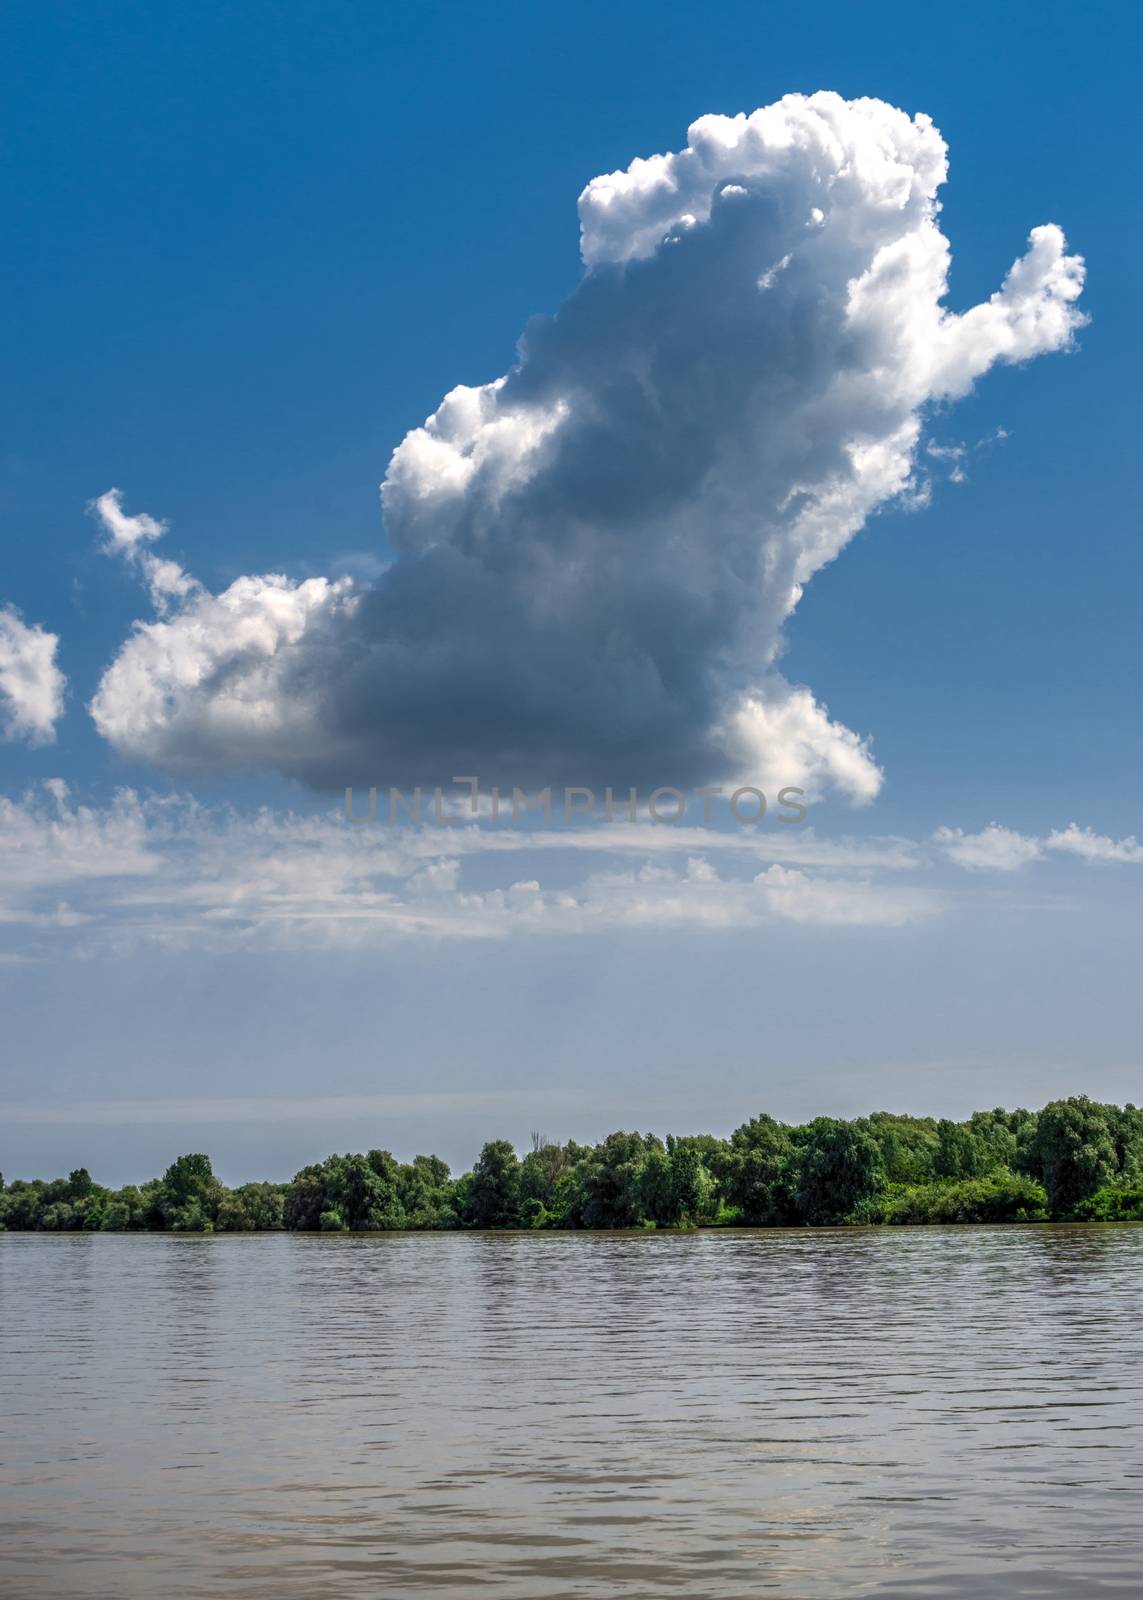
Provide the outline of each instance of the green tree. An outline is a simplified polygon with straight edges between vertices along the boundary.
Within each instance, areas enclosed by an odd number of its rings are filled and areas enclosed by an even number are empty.
[[[448,1165],[436,1156],[417,1155],[412,1163],[399,1166],[396,1182],[397,1194],[410,1228],[435,1230],[456,1227],[457,1219],[453,1204],[452,1186]]]
[[[1108,1118],[1111,1135],[1116,1148],[1118,1180],[1122,1185],[1143,1186],[1143,1111],[1129,1102],[1122,1110],[1114,1106],[1105,1107]]]
[[[403,1229],[408,1221],[399,1195],[400,1169],[390,1152],[375,1149],[366,1154],[331,1155],[323,1163],[302,1169],[288,1185],[283,1202],[283,1224],[287,1229],[338,1231],[381,1231]]]
[[[1082,1095],[1052,1102],[1039,1113],[1035,1134],[1028,1149],[1028,1159],[1046,1189],[1053,1217],[1070,1216],[1083,1201],[1114,1180],[1118,1173],[1118,1155],[1107,1108]]]
[[[675,1227],[681,1219],[675,1195],[671,1157],[664,1145],[657,1143],[644,1152],[637,1170],[637,1209],[640,1216],[660,1227]]]
[[[568,1220],[575,1226],[606,1229],[637,1227],[647,1220],[641,1175],[649,1153],[663,1145],[655,1136],[620,1131],[611,1134],[599,1144],[584,1152],[575,1169],[573,1190],[569,1198]]]
[[[224,1191],[218,1208],[215,1225],[218,1231],[232,1232],[273,1230],[283,1227],[284,1186],[263,1182],[250,1182],[236,1189]]]
[[[853,1215],[862,1204],[873,1199],[885,1185],[884,1164],[880,1148],[870,1134],[852,1124],[822,1116],[807,1126],[787,1167],[791,1181],[793,1208],[798,1221],[819,1225],[838,1224]]]
[[[209,1157],[201,1152],[179,1156],[166,1170],[154,1198],[161,1225],[174,1231],[212,1232],[224,1189],[214,1174]]]
[[[923,1184],[933,1178],[933,1164],[938,1142],[937,1125],[932,1118],[919,1118],[890,1112],[877,1112],[858,1120],[856,1125],[874,1137],[881,1151],[887,1183]]]
[[[100,1223],[101,1230],[118,1232],[141,1231],[147,1228],[151,1205],[149,1199],[138,1186],[129,1185],[111,1194],[101,1216]]]
[[[398,1166],[388,1151],[372,1150],[365,1157],[350,1155],[343,1157],[333,1169],[332,1180],[327,1186],[327,1196],[351,1231],[388,1231],[405,1227],[406,1217],[397,1192]]]
[[[1017,1130],[1028,1117],[1028,1113],[1021,1111],[1010,1113],[1000,1107],[991,1111],[973,1112],[967,1124],[983,1154],[984,1171],[991,1172],[1006,1169],[1017,1170]]]
[[[466,1223],[475,1228],[511,1228],[519,1225],[520,1192],[520,1163],[513,1145],[505,1139],[485,1143],[471,1173],[467,1197]]]
[[[567,1152],[563,1147],[537,1132],[532,1135],[532,1149],[525,1156],[520,1165],[520,1196],[522,1208],[528,1208],[529,1226],[547,1225],[534,1219],[541,1217],[549,1221],[560,1212],[566,1188],[565,1180],[571,1168]]]
[[[298,1172],[287,1187],[283,1206],[283,1225],[287,1230],[314,1231],[320,1229],[322,1212],[326,1209],[325,1190],[325,1164],[311,1164]]]
[[[969,1126],[941,1118],[937,1125],[937,1145],[933,1160],[933,1173],[940,1178],[956,1180],[976,1177],[986,1170],[989,1164],[986,1150]]]
[[[730,1159],[724,1181],[724,1193],[729,1204],[741,1211],[743,1222],[761,1224],[777,1220],[779,1210],[776,1189],[791,1144],[789,1130],[767,1114],[752,1119],[735,1130],[729,1139]]]
[[[702,1148],[696,1139],[669,1137],[665,1149],[656,1143],[646,1151],[639,1181],[645,1215],[659,1226],[671,1227],[692,1226],[712,1220],[716,1207],[716,1184],[703,1159]]]

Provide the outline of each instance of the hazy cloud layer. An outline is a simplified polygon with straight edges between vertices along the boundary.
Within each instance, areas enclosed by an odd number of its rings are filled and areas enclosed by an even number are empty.
[[[832,719],[807,688],[789,685],[776,671],[784,624],[812,576],[839,553],[874,510],[895,499],[922,498],[924,472],[915,473],[926,405],[963,395],[989,366],[1067,347],[1076,328],[1083,269],[1054,224],[1039,227],[993,297],[958,316],[944,309],[950,250],[936,222],[947,151],[932,123],[883,102],[793,95],[750,116],[699,118],[684,149],[593,180],[580,197],[584,278],[557,314],[528,323],[513,370],[483,387],[458,387],[395,449],[383,484],[384,524],[396,559],[373,585],[252,575],[215,596],[149,550],[162,525],[125,512],[116,490],[95,503],[111,548],[140,567],[159,615],[137,627],[105,674],[91,707],[98,728],[122,753],[180,769],[270,767],[314,785],[447,782],[454,773],[478,773],[484,782],[692,783],[731,777],[870,800],[882,781],[866,741]]]
[[[127,953],[147,947],[248,949],[344,947],[408,938],[500,940],[523,934],[587,934],[646,927],[718,931],[794,923],[825,928],[895,928],[938,916],[951,900],[949,863],[1002,874],[1048,856],[1073,858],[1073,871],[1143,862],[1143,848],[1134,839],[1114,840],[1072,824],[1039,840],[994,826],[978,836],[944,828],[928,845],[899,838],[821,838],[810,827],[659,825],[647,821],[533,828],[475,822],[454,826],[351,825],[340,810],[314,815],[206,807],[186,796],[143,796],[124,789],[106,806],[77,802],[63,781],[55,779],[19,798],[0,797],[0,960],[53,957],[63,946],[84,955]],[[1005,848],[997,836],[1023,843]]]
[[[55,662],[59,637],[38,626],[25,623],[14,606],[0,606],[0,733],[6,741],[21,740],[34,745],[53,742],[55,735],[55,725],[63,711],[66,678]]]
[[[105,808],[76,803],[61,779],[18,799],[0,798],[0,922],[50,940],[63,929],[73,947],[87,954],[153,945],[247,948],[354,945],[410,936],[495,940],[522,933],[585,933],[635,927],[731,929],[786,922],[825,926],[894,927],[934,914],[938,902],[928,889],[894,881],[923,862],[913,846],[902,840],[819,840],[811,832],[745,827],[731,830],[638,823],[533,830],[482,825],[404,827],[352,826],[340,811],[318,816],[206,808],[187,797],[144,797],[125,789]],[[478,857],[489,858],[475,882],[468,867]]]

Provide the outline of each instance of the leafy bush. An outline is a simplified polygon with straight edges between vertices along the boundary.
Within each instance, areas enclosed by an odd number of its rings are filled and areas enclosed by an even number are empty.
[[[892,1224],[1029,1222],[1047,1220],[1049,1199],[1043,1187],[1027,1176],[1008,1172],[996,1172],[985,1177],[904,1187],[885,1197],[877,1219]]]
[[[1143,1221],[1143,1187],[1121,1188],[1105,1185],[1082,1202],[1076,1209],[1076,1216],[1083,1220],[1114,1221]]]

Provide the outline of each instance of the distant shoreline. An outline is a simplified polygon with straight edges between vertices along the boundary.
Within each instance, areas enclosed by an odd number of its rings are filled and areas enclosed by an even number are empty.
[[[786,1236],[819,1238],[826,1235],[885,1234],[889,1225],[865,1222],[822,1224],[749,1224],[737,1222],[700,1224],[690,1227],[567,1228],[555,1229],[514,1228],[392,1229],[360,1229],[337,1232],[276,1228],[253,1230],[176,1231],[172,1230],[0,1229],[0,1242],[5,1236],[70,1239],[112,1238],[149,1240],[157,1238],[188,1242],[291,1239],[351,1244],[357,1240],[532,1239],[571,1241],[578,1239],[685,1240],[699,1236],[726,1237]],[[1072,1230],[1085,1233],[1106,1229],[1129,1229],[1143,1224],[1143,1218],[1072,1218],[1011,1222],[922,1222],[891,1225],[892,1234],[946,1230],[960,1232],[999,1231]]]
[[[1074,1096],[1041,1108],[975,1112],[963,1122],[880,1112],[848,1121],[824,1116],[794,1127],[761,1114],[724,1139],[708,1134],[667,1135],[614,1132],[595,1145],[556,1142],[536,1132],[523,1159],[507,1139],[486,1142],[471,1170],[455,1178],[440,1157],[418,1156],[404,1164],[383,1148],[332,1157],[301,1169],[289,1183],[250,1182],[231,1189],[218,1179],[206,1154],[180,1155],[160,1178],[114,1190],[99,1185],[83,1167],[60,1179],[0,1181],[0,1229],[13,1232],[234,1233],[280,1231],[365,1234],[458,1231],[684,1231],[718,1229],[1143,1220],[1143,1111]]]

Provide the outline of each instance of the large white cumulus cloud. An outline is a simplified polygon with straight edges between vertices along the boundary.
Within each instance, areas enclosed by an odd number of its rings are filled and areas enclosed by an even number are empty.
[[[947,151],[931,121],[881,103],[822,94],[788,97],[749,116],[699,118],[684,149],[593,180],[580,197],[584,278],[557,314],[528,324],[512,371],[483,387],[458,387],[394,451],[382,489],[386,531],[397,558],[371,588],[246,577],[217,597],[167,571],[155,595],[160,617],[138,627],[106,674],[92,708],[101,731],[126,753],[176,766],[266,764],[315,784],[436,782],[466,772],[491,782],[695,782],[741,775],[872,798],[881,780],[866,744],[776,671],[784,624],[813,574],[836,556],[877,507],[910,491],[926,405],[963,394],[992,365],[1066,347],[1078,325],[1083,268],[1056,225],[1040,226],[992,299],[957,316],[944,308],[950,252],[936,221]],[[157,525],[149,522],[125,543],[135,553]]]

